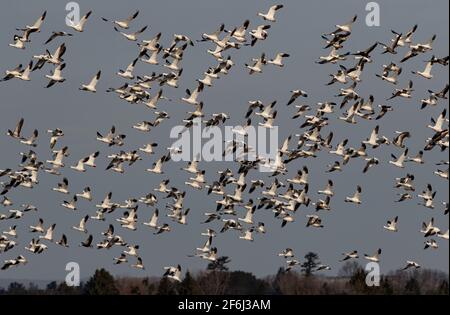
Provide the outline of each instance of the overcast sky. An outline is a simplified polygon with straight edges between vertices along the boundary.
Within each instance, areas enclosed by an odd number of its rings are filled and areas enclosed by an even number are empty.
[[[38,153],[40,160],[50,159],[46,129],[62,128],[65,134],[58,145],[68,145],[71,154],[65,163],[72,166],[81,158],[99,150],[98,168],[80,174],[66,167],[62,173],[69,178],[71,193],[80,192],[86,186],[92,186],[94,202],[79,201],[77,213],[60,207],[61,202],[70,198],[51,191],[61,179],[41,172],[40,183],[32,190],[16,189],[8,195],[15,203],[14,208],[23,203],[32,203],[39,208],[39,213],[27,213],[21,221],[0,221],[1,232],[14,224],[18,225],[18,246],[9,252],[0,254],[0,260],[13,258],[25,252],[24,248],[33,236],[27,229],[42,216],[46,226],[56,222],[56,239],[65,232],[72,247],[65,249],[53,244],[41,255],[25,254],[30,264],[0,272],[0,279],[65,279],[65,263],[72,261],[80,263],[82,278],[90,276],[96,268],[104,267],[117,275],[147,276],[163,274],[163,266],[181,264],[184,269],[199,270],[206,268],[206,261],[187,257],[206,240],[200,235],[207,227],[198,223],[204,219],[203,213],[214,211],[216,198],[183,185],[190,175],[179,170],[185,163],[168,162],[165,175],[156,175],[145,172],[173,141],[169,137],[170,129],[181,122],[192,107],[179,101],[186,88],[192,89],[205,70],[217,62],[205,51],[214,47],[209,43],[199,43],[187,49],[182,64],[184,70],[178,91],[165,86],[165,92],[174,102],[161,101],[159,107],[172,117],[147,134],[132,129],[133,124],[145,120],[154,120],[154,113],[140,105],[131,105],[104,91],[109,87],[119,87],[124,81],[114,73],[125,68],[138,54],[137,46],[114,31],[111,24],[101,21],[100,16],[121,19],[140,9],[140,14],[131,27],[132,31],[149,25],[141,39],[149,39],[162,31],[161,45],[168,46],[175,32],[198,40],[203,32],[211,33],[223,22],[229,30],[250,18],[251,28],[264,23],[256,14],[268,9],[274,2],[257,0],[123,1],[79,1],[82,13],[93,10],[84,32],[55,40],[44,48],[43,43],[53,31],[70,31],[64,22],[66,1],[8,1],[7,9],[0,12],[0,71],[11,69],[20,63],[27,64],[32,56],[43,53],[47,47],[52,52],[64,41],[67,47],[65,76],[68,80],[49,89],[42,88],[48,83],[44,76],[53,68],[47,65],[40,71],[31,73],[32,82],[14,80],[0,83],[1,102],[0,113],[0,169],[17,168],[20,153],[29,149],[4,135],[23,116],[25,120],[24,134],[29,135],[35,128],[40,130]],[[381,270],[385,272],[402,267],[407,259],[416,261],[428,268],[435,268],[448,272],[449,264],[448,242],[439,238],[439,250],[423,250],[424,235],[419,232],[422,222],[434,217],[438,226],[446,232],[449,218],[443,215],[442,201],[448,201],[448,182],[434,175],[435,163],[448,158],[448,151],[441,153],[437,150],[425,154],[426,165],[409,164],[403,171],[388,164],[391,152],[399,156],[401,149],[391,146],[368,152],[380,159],[381,165],[362,175],[364,161],[353,159],[341,174],[325,174],[326,165],[338,159],[324,151],[315,159],[300,159],[289,165],[289,178],[305,165],[310,169],[310,197],[317,202],[317,191],[323,188],[329,178],[334,181],[336,194],[332,201],[332,212],[321,214],[325,228],[320,230],[305,227],[305,215],[313,213],[314,209],[301,207],[294,222],[282,229],[270,210],[259,210],[254,220],[265,222],[268,232],[265,236],[256,235],[253,243],[239,240],[236,232],[231,231],[213,239],[219,255],[231,256],[230,269],[248,271],[261,276],[275,273],[285,262],[276,254],[290,246],[301,259],[309,251],[317,252],[323,263],[331,265],[335,274],[341,266],[341,253],[355,249],[370,254],[382,247]],[[259,99],[266,103],[277,100],[280,144],[289,134],[298,134],[303,120],[291,120],[295,107],[286,107],[290,90],[300,88],[310,93],[306,103],[316,109],[317,102],[338,101],[334,96],[340,86],[325,87],[330,74],[337,71],[338,65],[315,65],[317,57],[328,54],[320,35],[334,30],[334,25],[346,22],[356,13],[360,17],[343,51],[364,50],[376,41],[389,42],[392,37],[391,29],[404,33],[417,23],[418,27],[414,42],[425,42],[434,34],[438,34],[432,52],[440,57],[448,55],[448,1],[378,1],[381,9],[381,26],[369,28],[364,22],[366,2],[354,0],[332,1],[307,1],[283,0],[284,8],[277,13],[278,20],[269,31],[269,39],[254,46],[230,51],[236,66],[201,95],[207,117],[218,112],[230,113],[228,125],[243,124],[248,100]],[[153,214],[153,208],[140,207],[138,231],[132,232],[115,225],[117,233],[130,243],[141,245],[140,253],[147,267],[146,271],[135,271],[125,265],[113,266],[113,257],[118,257],[122,248],[116,247],[108,251],[77,247],[86,236],[71,229],[85,214],[94,215],[96,206],[110,190],[116,203],[128,198],[143,196],[169,177],[172,185],[188,192],[184,207],[191,208],[187,227],[172,223],[173,231],[156,237],[140,224]],[[388,102],[393,86],[374,77],[390,61],[398,62],[407,50],[400,48],[397,56],[381,55],[381,47],[373,53],[374,63],[366,65],[358,91],[361,96],[375,95],[375,105],[388,103],[396,109],[380,121],[361,121],[355,126],[337,120],[337,114],[330,115],[330,126],[323,129],[323,134],[334,131],[333,145],[348,137],[350,146],[358,147],[376,125],[380,123],[380,134],[392,139],[396,131],[410,131],[413,137],[406,142],[414,156],[434,133],[426,127],[432,117],[436,118],[449,101],[441,101],[438,107],[420,110],[420,99],[428,96],[426,90],[441,90],[447,81],[448,67],[437,66],[433,68],[434,79],[428,81],[411,74],[411,70],[422,70],[431,54],[423,55],[405,63],[399,86],[404,87],[410,78],[414,80],[413,100],[398,99]],[[127,136],[125,150],[136,149],[146,143],[160,143],[155,155],[127,168],[124,175],[104,171],[108,162],[106,155],[118,152],[118,148],[109,148],[96,140],[96,132],[106,133],[112,125]],[[405,176],[407,172],[416,174],[417,194],[430,182],[437,191],[435,211],[417,205],[420,199],[398,204],[394,203],[397,191],[393,187],[395,178]],[[31,35],[32,43],[23,51],[9,47],[17,28],[33,23],[45,9],[48,14],[40,33]],[[267,65],[261,75],[250,76],[243,65],[264,52],[271,58],[280,50],[290,54],[283,69]],[[216,179],[217,171],[228,167],[237,172],[237,164],[214,162],[199,164],[206,172],[209,183]],[[102,72],[97,94],[79,92],[79,84],[87,82],[100,68]],[[89,221],[87,226],[96,243],[101,240],[100,232],[106,230],[108,222]],[[357,184],[363,186],[363,205],[357,206],[344,203],[344,198],[353,194]],[[137,63],[136,75],[168,71],[164,68]],[[383,224],[399,215],[399,234],[383,232]],[[269,185],[272,179],[258,172],[251,172],[246,180],[261,178]],[[158,194],[161,214],[165,214],[166,201]],[[107,218],[112,222],[122,214],[120,210]],[[221,225],[216,222],[210,226],[220,231]],[[355,62],[350,58],[344,65],[353,66]],[[237,207],[240,217],[245,211]],[[162,222],[170,222],[162,215]]]

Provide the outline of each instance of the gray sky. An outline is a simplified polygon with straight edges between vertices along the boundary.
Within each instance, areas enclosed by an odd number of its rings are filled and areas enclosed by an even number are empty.
[[[87,184],[93,188],[93,203],[78,201],[79,212],[73,213],[59,206],[66,197],[50,190],[61,179],[41,172],[40,184],[32,190],[16,189],[8,195],[17,204],[31,202],[39,208],[39,213],[29,213],[19,222],[1,221],[1,231],[17,223],[19,236],[17,248],[0,256],[1,260],[17,257],[33,236],[26,231],[41,216],[47,225],[56,222],[56,239],[64,232],[69,238],[71,249],[63,249],[52,243],[43,255],[26,254],[29,264],[0,273],[0,279],[65,279],[65,263],[72,261],[80,263],[82,278],[90,276],[96,268],[104,267],[117,275],[145,276],[163,274],[162,266],[181,264],[184,269],[199,270],[207,266],[203,260],[186,257],[205,241],[200,235],[207,227],[198,223],[204,219],[203,212],[215,210],[215,197],[207,197],[205,190],[198,192],[183,185],[190,175],[179,170],[185,164],[169,162],[165,175],[156,175],[145,172],[173,141],[168,136],[171,128],[182,120],[191,107],[179,101],[186,88],[192,89],[205,70],[217,62],[205,51],[214,47],[209,43],[199,43],[187,49],[182,64],[184,70],[178,91],[165,86],[165,94],[176,101],[160,103],[159,109],[169,112],[171,118],[147,134],[132,129],[133,123],[154,119],[154,114],[140,105],[131,105],[103,91],[124,81],[114,73],[124,68],[138,55],[136,43],[127,41],[113,30],[111,24],[102,22],[99,17],[124,18],[139,8],[140,14],[130,28],[134,30],[149,25],[141,39],[148,39],[162,31],[162,46],[169,45],[174,33],[187,35],[198,40],[203,32],[213,32],[221,22],[229,29],[250,18],[251,28],[264,23],[255,13],[269,9],[273,1],[247,0],[131,1],[79,1],[82,13],[93,10],[84,32],[71,37],[54,40],[47,47],[52,53],[63,40],[67,45],[65,77],[67,81],[50,89],[42,88],[48,83],[44,76],[52,69],[47,65],[42,71],[32,72],[32,82],[13,80],[1,83],[0,138],[1,156],[0,169],[17,167],[20,153],[29,149],[4,135],[21,117],[25,118],[24,134],[29,135],[36,127],[40,132],[38,154],[42,161],[50,158],[46,129],[61,127],[65,134],[59,145],[68,145],[71,155],[65,163],[72,166],[81,158],[99,149],[98,167],[81,174],[66,167],[62,173],[69,178],[71,193],[80,192]],[[436,150],[425,154],[426,165],[410,165],[402,171],[387,163],[391,153],[400,154],[400,149],[391,146],[368,152],[381,160],[381,165],[362,175],[363,161],[353,159],[341,174],[325,174],[326,165],[338,159],[323,151],[317,159],[298,160],[289,165],[289,178],[305,165],[310,169],[310,198],[318,200],[317,190],[324,188],[328,177],[335,182],[336,195],[332,200],[332,212],[320,214],[326,227],[322,230],[305,228],[305,216],[315,210],[302,208],[296,213],[296,221],[281,230],[271,211],[263,210],[256,213],[255,220],[265,222],[268,230],[265,236],[255,235],[255,242],[249,243],[238,239],[238,234],[231,231],[213,239],[221,255],[231,256],[231,269],[248,271],[260,276],[275,273],[285,262],[276,254],[290,246],[301,259],[309,251],[318,252],[323,263],[332,265],[332,275],[339,270],[341,253],[355,249],[370,254],[382,247],[381,267],[384,272],[401,267],[409,258],[429,267],[448,272],[448,242],[440,239],[438,251],[423,251],[424,234],[418,233],[422,222],[435,217],[438,226],[446,232],[449,219],[443,215],[441,203],[447,201],[448,183],[434,175],[435,163],[448,157],[448,151],[442,154]],[[315,108],[317,102],[339,101],[333,97],[340,86],[325,87],[330,75],[338,70],[336,65],[318,65],[313,62],[327,53],[320,35],[333,30],[335,24],[347,22],[354,13],[360,16],[343,51],[364,50],[376,41],[388,42],[392,36],[390,29],[406,33],[416,22],[419,26],[414,42],[424,42],[437,33],[433,53],[440,57],[448,55],[448,1],[378,1],[381,8],[381,26],[369,28],[364,23],[366,2],[353,0],[333,1],[306,1],[282,0],[285,8],[278,12],[278,20],[269,31],[268,40],[230,53],[236,66],[201,95],[207,117],[216,112],[228,112],[232,118],[227,125],[242,124],[249,100],[259,99],[266,103],[278,100],[280,143],[290,134],[300,133],[302,119],[293,121],[294,106],[286,107],[292,89],[304,89],[311,95],[305,102]],[[145,195],[168,177],[172,185],[188,192],[184,207],[191,207],[187,226],[172,224],[174,231],[157,237],[140,224],[151,217],[154,208],[139,207],[139,229],[133,233],[115,224],[116,232],[128,242],[141,244],[140,253],[147,268],[145,272],[133,270],[126,265],[114,266],[112,258],[118,257],[122,248],[115,247],[109,251],[79,248],[78,243],[86,237],[71,229],[85,214],[94,215],[96,205],[111,190],[115,202]],[[418,152],[433,132],[426,127],[432,117],[436,118],[449,101],[440,101],[439,106],[420,111],[420,99],[428,96],[427,89],[440,90],[447,83],[448,67],[433,67],[434,78],[429,81],[411,74],[411,70],[422,70],[430,53],[405,63],[399,86],[403,87],[412,77],[415,91],[412,100],[397,99],[387,103],[396,109],[379,122],[362,121],[352,126],[337,120],[337,114],[330,115],[330,126],[323,129],[323,134],[334,131],[333,145],[348,137],[350,146],[358,147],[376,125],[380,123],[380,134],[392,139],[396,130],[412,132],[412,138],[406,142],[412,156]],[[8,1],[8,8],[0,12],[0,41],[1,71],[14,68],[18,63],[27,64],[32,56],[44,52],[43,43],[52,31],[69,30],[64,23],[66,1]],[[104,171],[108,162],[106,155],[119,152],[96,141],[96,130],[105,133],[114,124],[119,132],[127,134],[125,150],[132,150],[152,141],[160,143],[155,155],[127,168],[124,175]],[[374,63],[366,65],[358,91],[363,96],[374,95],[376,104],[385,104],[394,87],[376,78],[375,73],[381,73],[381,65],[400,60],[407,50],[402,48],[397,56],[381,55],[378,47],[373,54]],[[416,187],[419,192],[430,182],[437,191],[435,211],[417,205],[420,199],[398,204],[393,203],[397,192],[392,188],[395,177],[403,177],[408,172],[416,174]],[[32,34],[32,42],[23,52],[9,47],[16,28],[32,23],[45,10],[49,11],[40,34]],[[264,52],[271,58],[280,50],[290,54],[284,69],[266,66],[262,75],[249,76],[243,65]],[[216,172],[227,167],[237,170],[235,163],[200,163],[210,182],[216,179]],[[79,85],[88,81],[100,68],[102,72],[97,95],[78,91]],[[363,188],[363,204],[359,207],[343,203],[344,197],[352,194],[359,183]],[[107,228],[108,222],[89,221],[88,228],[96,243],[101,240],[99,233]],[[395,234],[382,231],[386,220],[400,216],[400,232]],[[167,72],[165,68],[139,63],[135,73]],[[260,178],[270,185],[271,179],[257,172],[251,172],[246,180]],[[163,215],[166,201],[160,198],[159,207]],[[113,221],[122,214],[117,210],[108,220]],[[349,58],[345,65],[352,66],[355,62]],[[219,223],[210,226],[220,231]],[[242,218],[244,210],[237,208]]]

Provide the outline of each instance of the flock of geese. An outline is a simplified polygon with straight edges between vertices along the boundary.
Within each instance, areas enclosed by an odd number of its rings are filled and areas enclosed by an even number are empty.
[[[83,173],[96,166],[97,157],[104,156],[110,161],[105,170],[120,173],[152,154],[159,143],[148,143],[139,148],[108,155],[97,151],[68,163],[69,148],[63,144],[64,132],[58,128],[47,130],[51,159],[40,159],[34,150],[41,136],[37,128],[29,134],[24,132],[25,121],[21,118],[15,128],[6,132],[7,137],[31,148],[28,153],[20,153],[18,168],[0,169],[2,207],[9,209],[0,213],[0,223],[11,225],[0,234],[0,255],[4,255],[14,248],[19,248],[17,225],[25,215],[34,215],[37,223],[29,227],[29,235],[20,235],[21,240],[32,238],[19,256],[5,260],[2,270],[27,264],[27,255],[41,255],[57,246],[68,248],[78,246],[108,250],[114,247],[122,247],[120,256],[112,258],[113,264],[123,264],[139,269],[145,269],[140,244],[129,243],[119,234],[126,230],[146,229],[156,237],[188,223],[190,210],[183,205],[189,189],[203,190],[210,200],[217,195],[216,210],[205,213],[206,231],[200,234],[206,240],[188,256],[211,262],[217,261],[220,253],[213,240],[221,234],[237,231],[240,239],[251,242],[255,236],[269,234],[264,223],[256,219],[261,209],[270,210],[282,228],[302,220],[298,213],[309,212],[304,219],[307,228],[326,229],[324,215],[333,210],[332,199],[340,198],[356,206],[364,204],[364,187],[357,185],[347,197],[335,197],[333,180],[329,179],[319,191],[317,200],[311,196],[308,167],[303,165],[292,178],[286,168],[296,160],[307,160],[324,153],[337,158],[335,163],[327,166],[325,174],[344,172],[347,164],[358,159],[365,162],[364,173],[380,167],[411,168],[412,163],[424,165],[427,151],[442,150],[447,158],[449,141],[447,112],[444,108],[439,117],[431,119],[429,138],[423,144],[423,150],[411,156],[406,143],[412,136],[409,131],[399,132],[391,139],[382,134],[382,125],[377,125],[359,147],[350,147],[350,139],[335,141],[333,131],[325,135],[322,130],[330,123],[329,118],[339,110],[338,119],[344,123],[355,124],[382,120],[396,108],[388,103],[395,98],[412,99],[414,90],[413,80],[432,79],[435,67],[448,67],[449,57],[430,56],[436,36],[422,43],[414,39],[418,25],[403,34],[392,30],[392,37],[384,43],[376,42],[364,51],[343,52],[344,45],[352,34],[352,28],[359,18],[355,15],[349,22],[322,36],[328,54],[319,58],[315,63],[337,65],[337,72],[330,75],[329,88],[339,85],[336,98],[313,106],[302,103],[309,93],[300,89],[292,91],[284,109],[275,101],[266,105],[261,100],[250,101],[241,128],[233,129],[234,133],[246,136],[248,129],[257,118],[263,128],[274,128],[278,111],[296,108],[293,119],[304,119],[300,127],[301,133],[288,136],[272,161],[259,156],[251,160],[240,157],[235,162],[238,166],[237,174],[230,169],[218,171],[216,180],[208,182],[198,157],[181,170],[189,175],[189,180],[175,188],[167,178],[145,196],[131,197],[123,203],[113,201],[113,193],[108,193],[100,203],[94,205],[94,188],[86,187],[80,192],[70,191],[70,171]],[[180,101],[193,107],[184,121],[186,130],[194,126],[194,119],[205,117],[202,96],[222,76],[228,75],[236,63],[226,53],[246,47],[257,47],[257,42],[267,40],[283,5],[273,5],[267,12],[259,13],[255,26],[249,19],[239,26],[228,28],[223,24],[211,33],[204,33],[196,40],[185,35],[175,34],[169,46],[162,47],[160,33],[148,40],[143,39],[148,26],[142,26],[133,32],[129,30],[139,17],[139,10],[122,20],[100,17],[127,41],[137,42],[136,56],[126,68],[118,71],[117,75],[126,81],[123,85],[106,89],[125,102],[142,105],[156,113],[155,121],[144,121],[133,126],[138,132],[150,132],[164,121],[170,119],[169,113],[158,109],[161,101],[175,101],[164,95],[163,87],[178,88],[183,71],[182,63],[186,50],[208,42],[213,48],[206,51],[217,61],[217,65],[209,67]],[[45,88],[55,88],[67,80],[64,76],[66,44],[61,42],[54,51],[46,45],[89,30],[89,20],[97,17],[90,10],[78,22],[69,24],[71,32],[53,31],[44,43],[43,54],[33,56],[31,61],[6,71],[2,81],[39,79],[39,70],[49,66],[53,73],[40,77],[47,81]],[[72,212],[77,224],[71,227],[40,218],[38,208],[30,204],[19,204],[8,197],[10,191],[37,186],[42,172],[59,178],[55,186],[49,190],[67,197],[59,206]],[[369,65],[378,54],[404,54],[400,60],[385,65],[376,76],[394,89],[392,95],[377,107],[374,96],[359,95],[358,88]],[[394,186],[399,192],[398,202],[407,202],[418,197],[422,206],[429,209],[442,208],[436,202],[436,191],[430,183],[421,193],[416,193],[414,174],[408,173],[403,177],[394,179]],[[40,32],[47,16],[45,11],[34,24],[17,29],[21,33],[13,36],[12,48],[26,50],[36,33]],[[283,68],[288,53],[280,52],[271,59],[262,53],[245,65],[250,75],[262,74],[267,65]],[[424,222],[419,231],[425,235],[424,249],[438,249],[437,238],[448,241],[450,232],[441,230],[432,217],[428,223]],[[97,132],[96,138],[103,149],[124,146],[128,137],[113,126],[110,130]],[[428,96],[420,101],[422,110],[438,106],[447,99],[449,85],[445,83],[440,89],[428,91]],[[173,154],[180,153],[180,148],[168,148],[166,153],[157,159],[147,171],[155,175],[163,174]],[[78,85],[81,92],[97,93],[102,73],[99,69],[89,80]],[[263,165],[271,168],[270,184],[260,179],[250,181],[245,177]],[[414,71],[406,78],[405,63],[418,56],[427,59],[425,69]],[[285,260],[287,271],[301,264],[290,247],[277,255]],[[379,228],[387,234],[401,231],[401,218],[396,216]],[[388,146],[399,152],[389,161],[381,161],[374,156],[379,148]],[[247,144],[234,141],[228,144],[223,154],[233,153],[242,147],[247,158],[253,151]],[[231,116],[226,113],[217,113],[205,122],[207,126],[222,126]],[[135,70],[146,65],[161,65],[165,72],[139,76]],[[182,278],[182,266],[165,267],[164,276],[179,282]],[[448,161],[440,161],[434,175],[448,182]],[[367,261],[380,262],[383,250],[376,248],[373,253],[362,256]],[[106,223],[107,227],[101,235],[90,235],[89,226]],[[359,251],[354,249],[342,254],[341,262],[360,258]],[[78,214],[89,205],[80,202],[91,203],[98,210],[93,214]],[[420,264],[408,258],[403,269],[420,268]],[[67,228],[79,232],[80,239],[67,239]],[[160,199],[172,200],[162,212]],[[331,266],[320,264],[315,271],[331,270]],[[342,61],[354,61],[354,67],[343,66]],[[114,211],[122,211],[121,217],[113,218]],[[218,234],[213,228],[213,223],[220,223]],[[443,211],[448,215],[448,203],[443,203]],[[138,221],[138,213],[149,220]],[[289,177],[283,184],[279,175]],[[247,187],[250,199],[244,198]]]

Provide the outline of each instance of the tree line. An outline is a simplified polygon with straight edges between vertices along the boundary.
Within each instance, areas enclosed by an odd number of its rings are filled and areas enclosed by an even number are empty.
[[[299,270],[287,270],[280,268],[276,274],[259,279],[249,272],[239,271],[230,271],[227,265],[231,260],[227,257],[221,257],[215,262],[209,264],[206,270],[193,273],[186,271],[183,280],[179,282],[166,278],[143,278],[115,277],[104,269],[99,269],[85,282],[78,287],[69,287],[63,282],[59,283],[55,281],[49,283],[45,288],[41,288],[31,283],[27,286],[18,282],[11,282],[7,288],[0,288],[0,295],[449,295],[449,275],[440,271],[425,269],[403,271],[399,270],[381,276],[379,286],[370,287],[366,285],[366,272],[362,266],[355,262],[346,262],[339,271],[338,275],[333,277],[313,272],[319,264],[319,256],[314,253],[308,253],[305,257],[305,262],[301,264]]]

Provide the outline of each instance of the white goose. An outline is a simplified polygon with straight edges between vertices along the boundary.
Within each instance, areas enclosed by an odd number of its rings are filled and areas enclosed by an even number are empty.
[[[406,149],[399,157],[398,159],[395,155],[391,154],[391,157],[395,160],[393,161],[389,161],[389,163],[395,166],[401,168],[405,168],[404,163],[407,157],[408,151],[410,150]]]
[[[85,91],[91,92],[95,93],[97,90],[96,91],[96,86],[99,80],[101,75],[101,72],[100,69],[87,85],[83,84],[81,86],[80,90]]]
[[[139,10],[137,10],[137,11],[125,19],[123,20],[113,21],[112,23],[124,29],[128,29],[129,27],[130,22],[131,22],[135,19],[136,19],[139,13]],[[108,21],[110,20],[103,17],[102,16],[102,20],[106,22],[110,22]]]
[[[86,224],[89,218],[89,217],[87,214],[86,216],[82,218],[78,226],[74,226],[72,227],[73,229],[81,232],[86,233],[88,232],[86,228]]]
[[[283,60],[283,58],[287,58],[291,56],[290,55],[286,53],[277,53],[276,57],[274,59],[270,60],[267,61],[268,64],[270,64],[281,67],[284,67]]]
[[[383,227],[385,229],[392,232],[398,232],[397,224],[398,222],[398,216],[396,216],[393,220],[387,221],[387,225]]]
[[[345,198],[345,202],[359,204],[361,204],[361,194],[362,190],[361,186],[358,185],[357,187],[357,191],[355,193],[352,197],[347,197]]]
[[[78,32],[83,32],[84,30],[85,24],[87,21],[87,20],[92,13],[92,11],[88,11],[79,21],[80,22],[76,23],[73,21],[69,21],[69,22],[68,26]]]
[[[268,12],[264,14],[265,13],[258,13],[258,16],[262,17],[265,20],[272,22],[276,22],[276,20],[275,16],[276,12],[284,7],[284,5],[280,4],[276,5],[274,5],[270,7]]]

